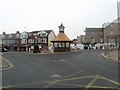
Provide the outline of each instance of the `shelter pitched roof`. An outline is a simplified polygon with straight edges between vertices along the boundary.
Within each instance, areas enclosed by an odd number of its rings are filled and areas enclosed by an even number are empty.
[[[54,39],[50,42],[59,41],[67,41],[72,42],[67,36],[67,35],[63,33],[59,33],[55,38],[56,39]]]

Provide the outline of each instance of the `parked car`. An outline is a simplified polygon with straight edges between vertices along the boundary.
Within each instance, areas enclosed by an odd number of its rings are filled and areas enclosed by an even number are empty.
[[[0,52],[7,52],[9,51],[5,48],[0,48]]]

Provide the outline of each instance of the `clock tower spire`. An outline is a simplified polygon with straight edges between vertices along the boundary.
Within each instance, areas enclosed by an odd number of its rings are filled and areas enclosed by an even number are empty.
[[[59,33],[64,33],[64,28],[65,28],[62,23],[61,24],[58,28],[59,28]]]

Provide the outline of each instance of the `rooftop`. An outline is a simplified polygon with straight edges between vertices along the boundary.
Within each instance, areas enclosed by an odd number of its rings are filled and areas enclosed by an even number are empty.
[[[71,41],[64,33],[60,33],[55,37],[56,38],[51,41]]]

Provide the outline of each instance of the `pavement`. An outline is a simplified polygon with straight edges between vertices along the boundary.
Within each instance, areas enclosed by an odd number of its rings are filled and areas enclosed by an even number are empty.
[[[12,65],[9,60],[8,60],[3,57],[2,58],[2,53],[0,53],[0,71],[4,69],[6,69],[12,67]]]
[[[101,53],[101,57],[106,58],[106,60],[109,60],[115,62],[119,62],[119,60],[115,58],[111,58],[105,55],[105,53]],[[113,57],[115,56],[110,56]]]
[[[28,52],[25,51],[20,53],[32,54],[59,54],[72,53],[76,53],[81,51],[83,50],[73,50],[70,52],[54,52],[46,51],[42,51],[39,53],[34,53],[31,51],[26,51]]]

